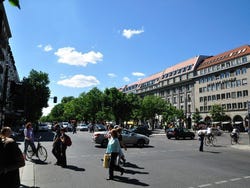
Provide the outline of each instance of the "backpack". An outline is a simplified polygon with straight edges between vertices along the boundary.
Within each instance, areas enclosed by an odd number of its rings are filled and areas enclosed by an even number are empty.
[[[67,135],[65,137],[65,145],[67,146],[71,146],[72,144],[71,138]]]

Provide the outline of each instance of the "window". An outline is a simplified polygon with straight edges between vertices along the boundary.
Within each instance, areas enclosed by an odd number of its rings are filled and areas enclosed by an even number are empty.
[[[227,104],[227,109],[230,110],[231,108],[231,103]]]
[[[220,98],[220,94],[217,94],[217,100],[221,99]]]
[[[248,90],[243,90],[243,97],[244,97],[248,96]]]
[[[242,91],[238,91],[237,94],[237,98],[243,97],[242,96]]]
[[[247,57],[245,56],[243,57],[242,58],[242,63],[246,63],[247,61]]]
[[[236,98],[236,92],[232,92],[231,94],[231,98],[234,98],[232,99]]]
[[[242,74],[246,74],[247,73],[247,69],[248,68],[244,67],[242,69]]]
[[[225,99],[225,94],[223,94],[225,93],[221,94],[221,99]]]
[[[230,97],[230,93],[226,93],[226,98],[229,99]]]
[[[242,79],[242,85],[246,85],[247,83],[247,79],[245,78],[246,79]]]
[[[243,108],[243,104],[242,103],[238,103],[238,109],[242,109]]]
[[[232,103],[232,108],[235,109],[237,108],[237,104],[236,103]]]

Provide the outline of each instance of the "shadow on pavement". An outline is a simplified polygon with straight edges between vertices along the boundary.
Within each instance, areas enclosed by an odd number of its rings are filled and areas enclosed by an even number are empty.
[[[136,185],[141,186],[148,186],[150,185],[145,183],[138,181],[140,180],[135,179],[131,179],[126,177],[115,176],[114,179],[114,181],[116,181],[124,183]]]
[[[129,174],[134,174],[132,175],[137,174],[149,174],[149,172],[136,171],[134,170],[129,169],[125,169],[124,173]]]
[[[21,183],[20,188],[41,188],[39,187],[33,186],[29,187],[31,186],[27,186],[22,184]]]
[[[139,167],[138,165],[128,162],[126,162],[124,166],[125,167],[134,168],[141,169],[145,169],[143,167]]]
[[[64,168],[76,171],[85,171],[85,169],[84,168],[80,168],[76,166],[72,165],[66,165],[68,166]]]

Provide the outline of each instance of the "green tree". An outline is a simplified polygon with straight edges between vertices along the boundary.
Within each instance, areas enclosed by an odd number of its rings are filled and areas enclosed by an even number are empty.
[[[30,121],[34,122],[39,120],[39,119],[42,115],[42,110],[44,107],[48,107],[48,102],[50,95],[50,91],[48,86],[49,82],[48,74],[40,71],[40,72],[33,70],[32,69],[28,77],[29,78],[23,78],[24,94],[24,114],[26,121]]]
[[[196,110],[192,117],[192,118],[196,125],[199,123],[202,118],[202,116],[201,116],[199,111],[196,107]]]
[[[209,112],[211,116],[213,121],[223,121],[224,116],[225,118],[225,114],[224,110],[221,105],[215,104],[211,106],[211,110]]]
[[[52,121],[58,121],[58,122],[66,120],[65,119],[63,115],[64,113],[64,104],[62,103],[58,103],[60,104],[55,105],[52,109],[49,115],[50,116]]]
[[[141,109],[143,116],[144,120],[149,120],[151,122],[152,128],[153,129],[154,129],[155,119],[156,115],[159,115],[163,113],[166,108],[166,101],[165,101],[161,98],[157,96],[151,95],[147,95],[149,96],[145,96],[142,100]]]

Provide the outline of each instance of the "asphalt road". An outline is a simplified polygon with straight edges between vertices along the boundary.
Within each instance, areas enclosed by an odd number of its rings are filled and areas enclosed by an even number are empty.
[[[127,160],[126,171],[122,177],[119,172],[114,172],[117,176],[115,181],[107,181],[108,174],[108,170],[103,168],[101,159],[106,149],[99,147],[92,142],[92,134],[87,132],[79,132],[76,134],[69,133],[73,142],[72,146],[67,149],[67,154],[68,168],[64,168],[54,165],[55,160],[51,153],[52,146],[50,134],[47,140],[41,143],[47,148],[49,154],[47,163],[41,163],[36,160],[32,161],[35,163],[35,183],[36,187],[43,188],[109,188],[117,187],[122,188],[146,187],[163,188],[200,188],[204,187],[225,188],[249,188],[250,184],[250,150],[240,150],[231,146],[229,135],[225,134],[217,138],[218,141],[216,147],[204,147],[204,152],[198,152],[199,140],[169,140],[163,135],[154,135],[150,137],[150,146],[142,148],[129,147],[125,153]],[[243,144],[248,143],[248,135],[241,135]]]

